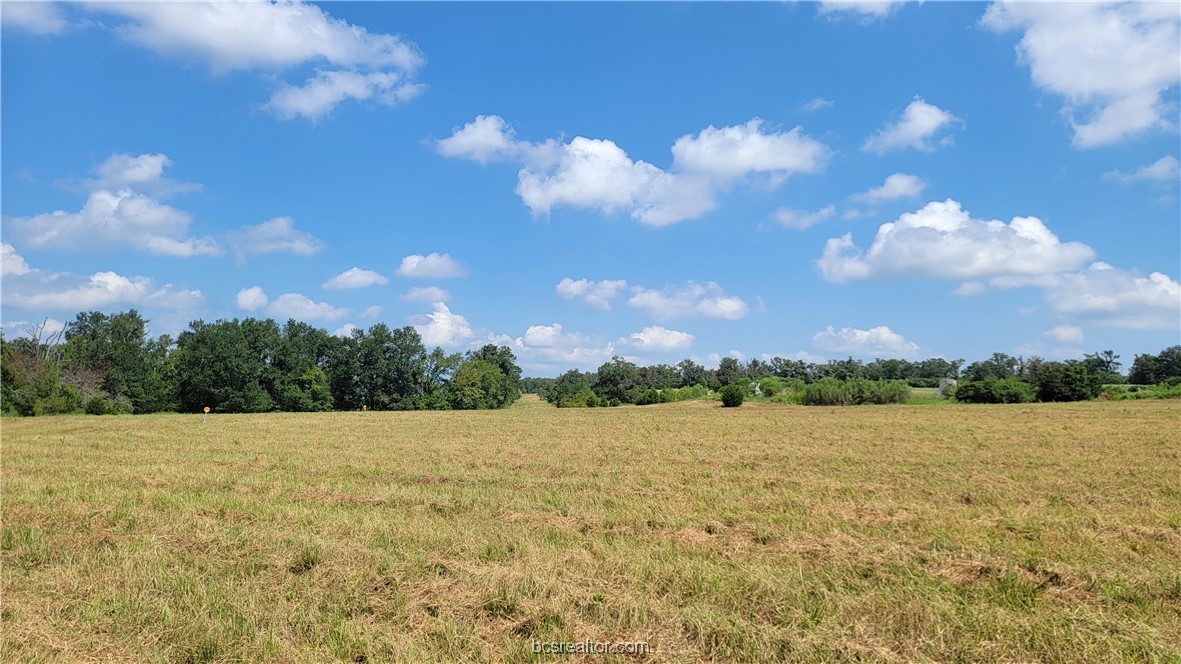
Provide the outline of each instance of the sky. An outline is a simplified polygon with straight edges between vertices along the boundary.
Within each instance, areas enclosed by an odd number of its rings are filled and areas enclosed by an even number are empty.
[[[1125,362],[1181,342],[1180,4],[1174,3],[303,3],[4,3],[0,8],[0,234],[3,245],[0,318],[9,337],[45,320],[52,331],[84,311],[140,311],[154,334],[176,335],[195,319],[294,318],[342,335],[379,323],[416,326],[427,346],[462,352],[490,342],[509,345],[527,375],[553,376],[572,368],[593,369],[616,355],[641,363],[764,359],[985,358],[995,352],[1063,360],[1110,348]]]

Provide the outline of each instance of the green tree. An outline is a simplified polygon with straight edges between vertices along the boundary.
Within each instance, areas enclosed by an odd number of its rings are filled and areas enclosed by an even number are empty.
[[[468,360],[482,360],[498,367],[504,377],[493,408],[501,408],[506,407],[517,401],[521,393],[520,386],[521,370],[515,361],[515,356],[508,347],[488,344],[468,354]]]
[[[498,365],[482,359],[468,359],[459,365],[452,378],[450,388],[451,404],[454,409],[463,410],[499,408],[503,406],[505,376]]]
[[[592,386],[595,393],[599,398],[620,403],[634,403],[643,389],[640,371],[637,365],[618,356],[614,356],[610,362],[606,362],[597,369]]]

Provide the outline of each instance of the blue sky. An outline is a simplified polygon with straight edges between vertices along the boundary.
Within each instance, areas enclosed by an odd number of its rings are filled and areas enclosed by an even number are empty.
[[[726,357],[981,359],[995,351],[1060,359],[1113,348],[1124,360],[1180,342],[1181,318],[1178,128],[1181,11],[1176,4],[807,3],[712,4],[548,3],[91,4],[5,3],[2,30],[2,315],[6,334],[18,334],[31,321],[69,321],[79,310],[141,310],[155,334],[180,332],[192,318],[294,317],[335,332],[374,324],[417,325],[427,344],[460,351],[489,342],[510,344],[529,375],[553,375],[572,367],[592,369],[617,354],[645,363]]]

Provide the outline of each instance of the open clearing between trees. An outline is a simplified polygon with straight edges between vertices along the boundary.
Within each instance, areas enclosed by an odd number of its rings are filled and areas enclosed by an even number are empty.
[[[200,415],[29,418],[3,420],[3,659],[55,661],[152,659],[170,661],[518,661],[532,659],[533,641],[647,641],[648,655],[545,657],[562,661],[894,660],[1051,661],[1173,660],[1181,657],[1181,405],[1172,400],[998,406],[878,406],[831,408],[760,404],[725,410],[714,401],[606,409],[554,409],[528,396],[505,411],[211,415],[202,427]]]

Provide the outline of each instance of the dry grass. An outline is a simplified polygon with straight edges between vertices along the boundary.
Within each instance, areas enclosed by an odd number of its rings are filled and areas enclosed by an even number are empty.
[[[733,410],[700,401],[639,408],[557,410],[528,399],[504,412],[213,415],[202,429],[199,416],[66,417],[3,421],[3,660],[8,661],[519,661],[531,659],[530,640],[647,640],[651,653],[614,661],[1181,661],[1181,408],[1176,400],[1015,406],[813,408],[754,403]],[[561,661],[612,661],[563,655]]]

